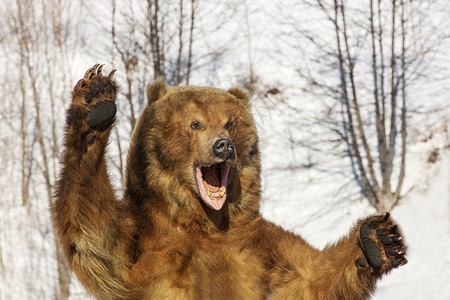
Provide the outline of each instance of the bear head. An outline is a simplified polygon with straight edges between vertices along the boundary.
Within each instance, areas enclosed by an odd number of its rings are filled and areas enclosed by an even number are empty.
[[[260,184],[260,165],[256,129],[250,110],[248,95],[236,87],[227,91],[209,87],[167,87],[163,79],[159,79],[147,87],[147,105],[142,113],[134,132],[129,157],[127,175],[127,192],[134,193],[133,202],[147,202],[147,198],[154,205],[166,205],[174,215],[181,209],[192,218],[208,211],[219,211],[238,217],[238,212],[243,216],[245,212],[255,214],[259,208]]]

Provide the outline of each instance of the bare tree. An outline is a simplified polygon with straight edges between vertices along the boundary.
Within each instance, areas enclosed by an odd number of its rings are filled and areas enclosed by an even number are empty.
[[[336,46],[338,54],[341,83],[341,95],[346,111],[346,119],[344,123],[348,125],[344,130],[350,133],[350,137],[345,140],[351,152],[350,157],[356,160],[359,172],[355,173],[356,180],[360,181],[363,193],[378,211],[388,211],[397,203],[403,179],[406,147],[401,148],[401,166],[397,185],[392,188],[391,181],[392,172],[394,165],[394,156],[396,145],[397,129],[396,122],[400,120],[402,130],[405,134],[401,135],[401,143],[405,146],[406,132],[405,101],[402,102],[402,115],[397,115],[397,97],[400,93],[405,100],[405,53],[403,44],[401,53],[397,55],[395,42],[399,38],[404,42],[405,34],[404,27],[403,0],[401,4],[401,10],[397,5],[395,0],[392,3],[392,20],[390,45],[391,55],[389,68],[391,85],[388,94],[390,94],[390,118],[386,117],[386,91],[383,83],[386,77],[384,64],[383,49],[387,47],[382,33],[375,30],[374,22],[375,12],[373,8],[373,1],[370,2],[370,32],[372,48],[372,62],[373,92],[375,111],[375,123],[377,135],[377,142],[376,146],[379,150],[379,163],[381,179],[380,181],[375,171],[376,165],[371,151],[361,115],[361,107],[355,80],[355,59],[351,52],[346,21],[346,8],[344,2],[334,0],[334,17],[333,21],[336,31]],[[398,37],[396,30],[396,21],[399,17],[402,24],[402,31]],[[397,75],[397,66],[400,62],[403,74]],[[378,68],[378,58],[382,67],[380,72]],[[385,124],[390,119],[390,125]]]
[[[0,42],[0,52],[6,56],[2,62],[6,64],[1,73],[2,90],[11,90],[6,99],[10,105],[2,107],[0,114],[0,123],[8,126],[7,130],[17,137],[17,143],[10,143],[8,150],[2,149],[9,158],[3,167],[13,170],[8,182],[19,181],[20,194],[17,198],[11,193],[3,200],[7,211],[16,207],[15,199],[20,199],[20,204],[26,213],[24,219],[18,218],[9,228],[20,228],[20,240],[26,244],[26,248],[20,251],[26,261],[26,268],[33,271],[26,279],[29,292],[37,297],[45,297],[50,294],[57,299],[67,299],[70,294],[70,274],[58,243],[53,238],[50,219],[47,211],[53,200],[54,183],[59,167],[59,150],[64,114],[64,104],[69,88],[68,83],[72,84],[68,63],[73,58],[79,36],[79,19],[70,13],[77,9],[78,0],[70,4],[59,1],[36,1],[20,0],[9,6],[4,5],[1,12],[2,28]],[[4,266],[12,276],[8,280],[17,280],[16,276],[21,276],[8,259],[8,263]],[[16,255],[12,249],[7,249],[2,253],[6,255]],[[43,261],[47,262],[44,267],[38,266]],[[20,164],[13,163],[16,159]]]
[[[52,166],[57,165],[58,153],[57,155],[58,142],[55,125],[56,124],[54,107],[55,105],[53,93],[53,78],[49,77],[48,85],[49,90],[51,111],[50,117],[52,123],[51,127],[50,146],[46,139],[46,134],[43,123],[41,110],[42,104],[42,96],[38,81],[42,71],[39,64],[32,60],[35,54],[34,51],[40,47],[39,42],[36,38],[36,28],[33,26],[37,23],[36,16],[36,11],[40,6],[31,6],[31,3],[21,2],[17,2],[17,9],[16,22],[19,34],[18,37],[18,43],[20,51],[20,84],[22,96],[21,121],[22,145],[22,170],[23,168],[22,191],[23,203],[29,206],[28,199],[27,187],[31,171],[25,172],[26,167],[25,162],[26,150],[25,137],[27,133],[25,129],[25,118],[27,114],[27,107],[30,106],[34,108],[33,114],[35,126],[34,135],[40,150],[40,155],[36,163],[44,179],[49,206],[52,202],[53,194],[53,179],[56,175],[54,166],[52,171]],[[58,266],[58,275],[59,281],[58,288],[58,298],[66,300],[69,296],[69,272],[61,251],[59,244],[55,240],[55,244]],[[50,69],[54,61],[47,60],[47,68]],[[47,13],[45,4],[43,2],[43,14]],[[57,35],[62,33],[53,31],[54,37],[58,39]],[[49,41],[44,39],[43,44],[46,45]],[[56,10],[59,7],[51,7]],[[27,84],[23,83],[26,78]],[[53,153],[48,153],[53,149]]]
[[[325,114],[316,120],[331,130],[347,146],[343,148],[350,159],[354,178],[359,185],[363,194],[378,211],[390,211],[398,202],[401,196],[404,175],[406,167],[408,103],[408,88],[423,72],[425,57],[432,48],[438,39],[421,43],[421,55],[417,55],[417,25],[408,18],[407,11],[413,10],[415,3],[402,0],[383,1],[379,0],[372,0],[367,4],[337,0],[330,1],[316,0],[303,2],[304,8],[312,9],[322,14],[324,22],[322,30],[318,32],[306,26],[299,26],[295,30],[308,46],[301,48],[302,55],[306,54],[308,62],[298,67],[298,72],[306,84],[303,90],[338,102],[329,102],[325,107]],[[317,145],[313,142],[306,146],[317,149]],[[408,30],[409,23],[415,31]],[[314,50],[305,50],[309,47]]]

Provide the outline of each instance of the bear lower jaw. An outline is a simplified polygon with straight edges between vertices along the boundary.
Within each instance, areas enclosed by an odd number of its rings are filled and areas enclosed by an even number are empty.
[[[223,206],[226,200],[227,196],[227,190],[226,190],[229,174],[231,167],[230,163],[225,162],[220,163],[207,166],[200,165],[195,168],[195,175],[198,188],[202,201],[210,207],[215,210],[220,210]]]

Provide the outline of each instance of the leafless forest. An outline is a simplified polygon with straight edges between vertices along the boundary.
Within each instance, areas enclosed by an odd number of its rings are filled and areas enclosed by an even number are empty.
[[[288,162],[267,158],[266,173],[308,172],[308,184],[341,178],[341,183],[334,192],[338,202],[347,197],[365,199],[379,211],[389,211],[410,188],[402,186],[408,169],[408,146],[425,131],[449,123],[448,110],[448,80],[444,71],[449,64],[448,40],[450,12],[445,1],[391,0],[350,1],[336,0],[271,1],[133,0],[66,1],[60,0],[18,0],[1,2],[0,10],[0,167],[0,299],[82,299],[87,297],[67,268],[53,233],[48,208],[51,203],[59,167],[65,115],[72,87],[87,68],[97,63],[105,64],[105,69],[118,68],[117,79],[120,85],[119,118],[109,146],[110,170],[119,193],[127,150],[133,128],[144,103],[144,90],[148,83],[162,75],[169,85],[211,85],[219,87],[242,86],[252,97],[257,122],[265,123],[257,113],[263,111],[283,111],[285,118],[271,130],[262,132],[262,141],[272,140],[293,150],[297,158]]]

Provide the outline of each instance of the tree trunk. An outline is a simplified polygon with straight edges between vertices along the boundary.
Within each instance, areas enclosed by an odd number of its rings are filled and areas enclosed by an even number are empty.
[[[59,282],[58,289],[56,290],[57,300],[63,300],[68,299],[70,295],[70,272],[60,244],[58,240],[57,240],[55,235],[55,243],[57,263],[58,279],[58,284]]]

